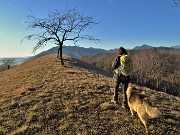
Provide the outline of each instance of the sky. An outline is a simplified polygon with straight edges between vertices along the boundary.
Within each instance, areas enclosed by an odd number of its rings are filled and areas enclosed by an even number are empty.
[[[21,44],[21,40],[26,36],[38,32],[35,30],[27,29],[27,25],[25,22],[28,20],[27,15],[33,15],[39,18],[44,18],[48,16],[49,11],[58,10],[64,10],[66,7],[70,9],[75,8],[80,12],[84,13],[88,16],[93,16],[95,21],[99,23],[91,29],[87,29],[84,33],[95,36],[101,40],[101,43],[96,43],[89,41],[78,42],[79,46],[88,48],[89,47],[100,48],[108,50],[111,49],[122,47],[129,49],[145,44],[156,47],[161,46],[169,47],[177,45],[180,45],[180,5],[174,8],[172,0],[0,0],[0,57],[22,57],[36,55],[32,51],[38,41],[34,41],[24,40]],[[36,51],[36,54],[56,46],[56,45],[50,43]],[[73,43],[69,42],[65,43],[65,45],[74,45]]]

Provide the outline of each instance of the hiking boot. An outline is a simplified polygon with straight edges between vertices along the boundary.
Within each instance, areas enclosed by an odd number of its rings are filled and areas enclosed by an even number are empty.
[[[129,110],[129,109],[128,105],[122,105],[122,108],[128,110]]]
[[[119,104],[118,100],[114,100],[113,98],[112,102],[116,104]]]

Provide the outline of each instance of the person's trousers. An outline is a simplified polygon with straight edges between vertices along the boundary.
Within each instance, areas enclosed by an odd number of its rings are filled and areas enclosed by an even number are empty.
[[[114,100],[117,101],[118,101],[118,94],[119,90],[119,86],[122,82],[123,86],[122,90],[123,92],[122,91],[123,94],[123,98],[122,105],[125,105],[126,107],[127,103],[127,98],[126,91],[128,87],[129,79],[130,81],[130,76],[118,75],[116,75],[116,82],[115,87]]]

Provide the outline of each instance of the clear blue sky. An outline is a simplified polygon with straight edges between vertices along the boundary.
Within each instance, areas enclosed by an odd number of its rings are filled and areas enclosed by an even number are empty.
[[[26,30],[27,26],[28,25],[23,22],[27,21],[27,15],[32,14],[36,17],[45,17],[51,9],[52,10],[56,9],[63,10],[66,6],[69,8],[77,8],[79,12],[84,12],[86,15],[93,16],[97,22],[101,22],[89,31],[88,29],[87,33],[96,36],[102,40],[102,43],[84,42],[79,42],[79,45],[83,47],[91,47],[107,49],[113,49],[118,47],[123,46],[130,49],[136,46],[141,46],[139,45],[145,44],[153,46],[166,46],[168,47],[180,44],[180,7],[172,7],[171,4],[173,4],[172,0],[0,0],[0,57],[7,57],[28,56],[33,55],[32,52],[33,47],[37,44],[33,41],[24,41],[20,46],[20,41],[27,35],[36,32],[31,30]],[[36,52],[38,53],[48,49],[54,46],[51,44],[47,44],[47,46]],[[65,45],[74,45],[69,43]]]

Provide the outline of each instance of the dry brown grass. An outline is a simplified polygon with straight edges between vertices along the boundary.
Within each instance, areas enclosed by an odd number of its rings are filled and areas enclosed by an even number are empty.
[[[82,134],[86,135],[93,134],[114,135],[121,134],[125,135],[134,134],[144,134],[144,128],[143,126],[137,117],[132,117],[128,111],[122,109],[121,107],[110,102],[114,93],[110,90],[113,81],[109,77],[103,75],[109,75],[104,72],[78,60],[65,56],[65,66],[61,66],[57,60],[55,55],[50,55],[48,56],[42,57],[18,66],[9,70],[0,73],[0,135],[9,134],[54,134],[63,134],[65,135],[70,134],[74,135]],[[162,134],[164,135],[179,134],[180,110],[180,99],[177,97],[171,96],[162,92],[158,92],[139,86],[137,87],[145,91],[144,93],[148,96],[153,105],[159,108],[163,114],[161,117],[150,122],[150,130],[152,135]],[[119,100],[122,100],[121,95]]]

